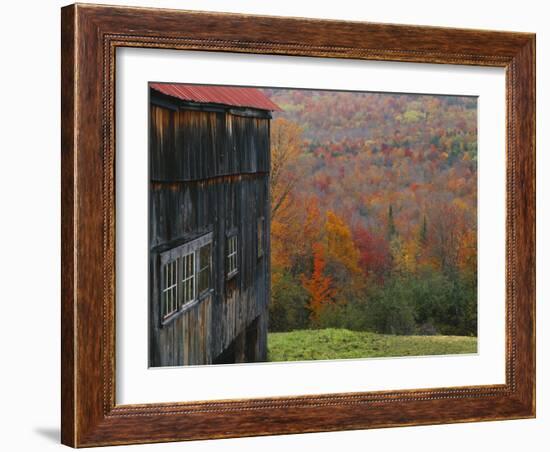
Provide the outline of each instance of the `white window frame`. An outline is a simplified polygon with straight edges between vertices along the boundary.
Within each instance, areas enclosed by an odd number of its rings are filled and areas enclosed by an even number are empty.
[[[213,233],[210,232],[195,239],[175,247],[160,254],[160,315],[161,325],[165,325],[213,291],[212,274]],[[205,245],[210,245],[209,265],[210,269],[209,287],[199,294],[198,289],[199,272],[201,267],[200,258],[200,251]],[[167,272],[170,267],[169,279]],[[192,272],[187,271],[192,267]]]
[[[182,267],[182,275],[181,279],[182,291],[182,301],[181,305],[184,306],[196,300],[196,269],[197,265],[196,252],[192,251],[181,257]]]
[[[226,272],[226,278],[229,279],[235,276],[238,272],[238,237],[237,233],[233,233],[227,236],[226,263],[227,267]]]
[[[179,259],[177,258],[167,262],[162,268],[162,276],[161,276],[163,285],[161,297],[161,314],[163,319],[168,318],[178,311],[179,307],[178,294],[178,288],[179,284],[178,279]]]

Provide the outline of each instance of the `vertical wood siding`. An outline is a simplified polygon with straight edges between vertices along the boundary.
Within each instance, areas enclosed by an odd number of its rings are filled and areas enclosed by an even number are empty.
[[[270,290],[269,271],[269,116],[261,117],[242,116],[229,111],[206,111],[182,107],[173,109],[150,104],[150,143],[149,148],[150,178],[149,201],[150,298],[149,361],[152,366],[211,364],[220,355],[233,346],[238,336],[246,342],[246,358],[257,361],[266,360],[267,351],[267,308]],[[198,237],[212,231],[212,275],[213,293],[162,327],[160,319],[160,253]],[[238,274],[226,281],[226,239],[229,231],[236,231],[238,244]],[[264,216],[264,254],[258,258],[258,220]]]

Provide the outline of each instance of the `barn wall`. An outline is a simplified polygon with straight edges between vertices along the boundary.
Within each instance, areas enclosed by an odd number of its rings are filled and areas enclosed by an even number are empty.
[[[269,296],[269,119],[235,115],[227,111],[175,110],[151,104],[150,117],[150,176],[149,205],[150,227],[149,235],[150,259],[150,365],[155,366],[210,363],[231,346],[239,335],[254,339],[254,360],[265,360],[267,351],[267,305]],[[212,276],[214,290],[210,297],[164,326],[160,323],[160,253],[209,232],[213,232]],[[226,236],[233,229],[238,233],[238,274],[230,280],[226,280]],[[264,257],[258,257],[258,218],[264,216]]]
[[[269,119],[244,116],[229,113],[229,111],[173,110],[159,106],[151,105],[151,117],[152,125],[151,129],[150,178],[154,181],[180,181],[201,180],[224,175],[268,173],[269,169]]]

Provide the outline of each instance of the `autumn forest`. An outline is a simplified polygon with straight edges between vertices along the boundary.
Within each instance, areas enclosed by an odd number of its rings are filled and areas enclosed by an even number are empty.
[[[274,112],[271,124],[271,298],[269,316],[269,333],[313,330],[338,331],[415,336],[477,336],[477,99],[469,97],[280,89],[262,89],[264,93],[281,108],[283,112]]]

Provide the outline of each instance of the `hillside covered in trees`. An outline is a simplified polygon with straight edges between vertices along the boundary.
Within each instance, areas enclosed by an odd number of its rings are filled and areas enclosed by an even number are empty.
[[[468,97],[274,89],[263,89],[265,93],[284,110],[275,114],[271,126],[271,203],[272,300],[270,307],[270,332],[324,328],[336,328],[390,334],[433,334],[477,336],[477,99]]]

